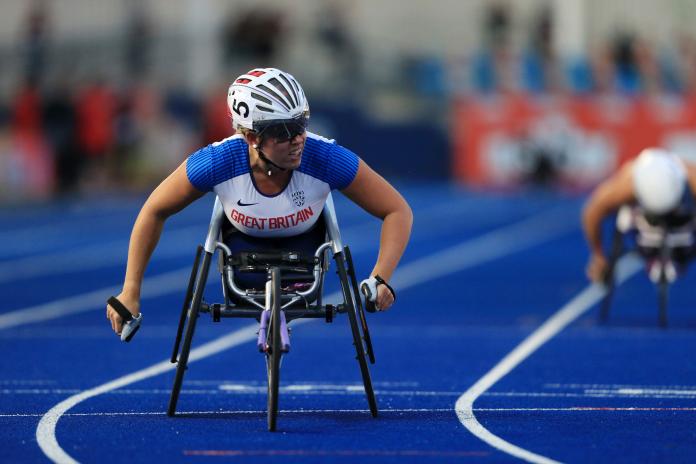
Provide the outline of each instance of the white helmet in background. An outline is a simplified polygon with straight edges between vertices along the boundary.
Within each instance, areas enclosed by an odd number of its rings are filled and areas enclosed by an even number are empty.
[[[648,213],[658,215],[668,213],[678,206],[686,189],[687,176],[684,164],[677,156],[665,150],[656,148],[649,148],[642,151],[636,159],[634,163],[632,172],[635,195],[639,203]]]
[[[268,126],[283,123],[301,124],[305,128],[309,117],[309,106],[303,89],[292,75],[275,68],[257,68],[239,76],[229,87],[227,101],[235,130],[241,127],[260,133]]]

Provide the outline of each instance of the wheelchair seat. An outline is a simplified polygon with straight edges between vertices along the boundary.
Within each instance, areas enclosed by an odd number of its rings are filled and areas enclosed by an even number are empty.
[[[320,218],[309,230],[299,235],[286,237],[255,237],[244,234],[234,227],[225,216],[221,225],[221,240],[229,249],[230,253],[226,258],[220,253],[220,267],[221,273],[225,265],[231,266],[236,287],[251,294],[261,294],[265,287],[268,269],[272,266],[280,267],[282,271],[281,287],[286,294],[309,289],[315,279],[314,268],[318,263],[324,270],[328,265],[326,253],[321,253],[319,257],[315,256],[316,250],[329,240],[324,219]],[[244,302],[224,278],[223,289],[232,303],[239,304]],[[307,305],[316,302],[320,295],[323,281],[316,289],[296,304]],[[323,280],[323,272],[320,277]]]
[[[696,249],[696,228],[693,217],[690,221],[683,220],[678,223],[667,224],[653,219],[643,213],[639,207],[630,205],[623,205],[618,212],[616,220],[616,229],[633,243],[635,248],[646,261],[648,269],[654,268],[653,264],[657,261],[670,261],[676,264],[677,269],[681,272],[695,255]],[[651,280],[656,281],[651,275]]]

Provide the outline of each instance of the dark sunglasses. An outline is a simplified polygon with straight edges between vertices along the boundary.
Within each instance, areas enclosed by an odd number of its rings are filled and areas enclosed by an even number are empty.
[[[265,127],[261,128],[257,131],[260,136],[265,139],[269,138],[273,139],[276,143],[281,143],[286,142],[304,133],[308,125],[309,119],[303,117],[280,122],[275,121]]]

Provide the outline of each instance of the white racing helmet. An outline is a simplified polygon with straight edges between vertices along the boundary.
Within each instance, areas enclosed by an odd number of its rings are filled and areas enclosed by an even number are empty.
[[[635,195],[638,202],[648,213],[658,215],[668,213],[678,206],[686,189],[687,175],[683,162],[675,155],[665,150],[656,148],[649,148],[642,151],[636,159],[634,163],[632,172]]]
[[[229,87],[227,101],[235,129],[244,128],[252,130],[260,134],[268,127],[273,126],[282,128],[294,126],[303,130],[307,125],[309,117],[309,106],[303,89],[292,75],[275,68],[257,68],[239,76]],[[288,135],[297,132],[292,130]]]

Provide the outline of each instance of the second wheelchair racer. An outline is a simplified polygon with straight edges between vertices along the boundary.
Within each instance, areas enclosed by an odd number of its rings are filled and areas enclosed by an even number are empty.
[[[657,280],[659,268],[653,265],[660,252],[660,242],[649,243],[652,236],[659,237],[662,233],[686,235],[693,242],[696,231],[696,200],[694,194],[696,190],[696,167],[684,161],[671,152],[657,148],[649,148],[642,151],[634,160],[627,163],[615,174],[599,185],[592,194],[583,211],[582,224],[591,254],[586,270],[589,278],[596,282],[603,282],[609,265],[602,247],[601,226],[603,219],[627,205],[631,211],[626,228],[637,232],[639,249],[647,260],[649,276],[653,281]],[[694,254],[694,243],[687,242],[671,250],[677,266],[683,267]],[[675,279],[678,269],[670,267],[669,281]]]
[[[293,237],[308,231],[320,217],[325,202],[331,190],[339,190],[367,212],[383,220],[378,257],[369,278],[364,281],[364,287],[371,289],[375,305],[380,310],[386,310],[393,304],[395,295],[388,284],[409,240],[412,223],[412,212],[404,198],[383,178],[354,153],[333,141],[307,131],[309,119],[309,106],[303,89],[292,75],[274,68],[258,68],[238,77],[229,88],[227,99],[236,135],[204,147],[192,154],[154,190],[143,206],[134,224],[130,240],[126,273],[122,291],[116,298],[135,316],[140,316],[140,296],[144,272],[161,234],[165,220],[208,192],[214,192],[221,200],[226,216],[239,231],[252,237]],[[124,322],[122,316],[111,305],[107,305],[106,315],[115,333],[121,334]]]

